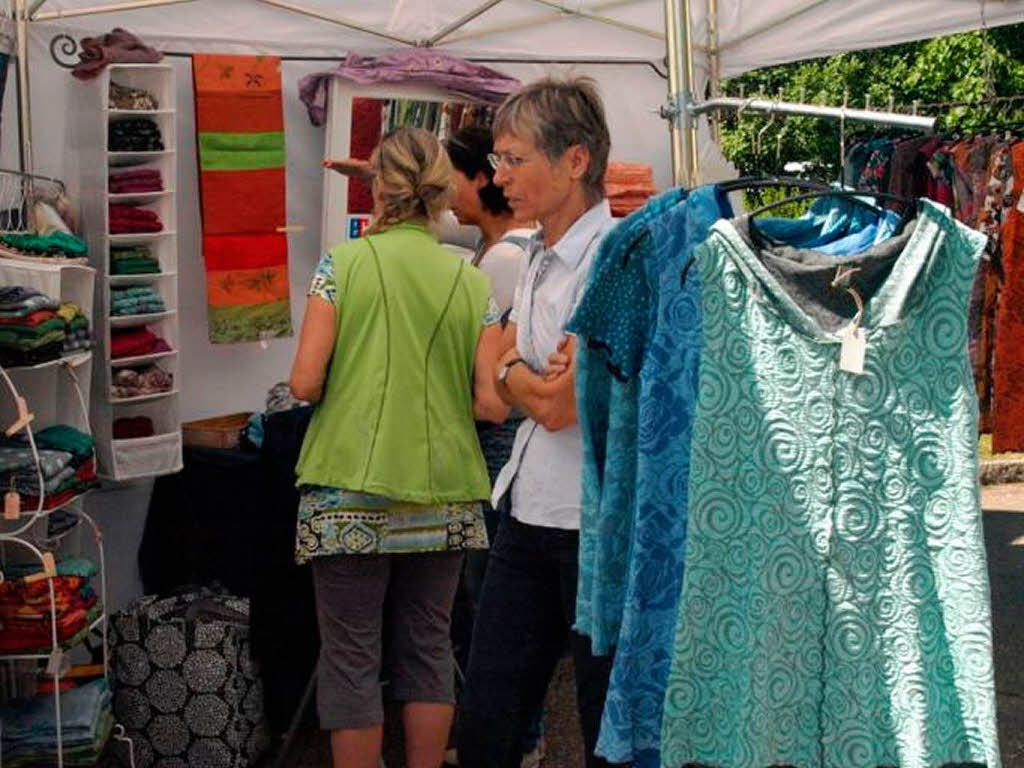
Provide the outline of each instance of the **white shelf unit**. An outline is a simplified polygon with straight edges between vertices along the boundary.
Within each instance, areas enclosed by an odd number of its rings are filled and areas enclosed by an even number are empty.
[[[97,287],[97,339],[92,416],[101,476],[118,481],[168,474],[182,469],[178,348],[178,292],[177,183],[175,76],[172,66],[160,64],[112,64],[98,78],[76,86],[77,153],[81,159],[81,184],[84,218],[91,256],[100,276]],[[111,389],[112,377],[120,370],[157,364],[176,378],[170,392],[123,399],[113,397]],[[159,126],[164,147],[160,152],[109,151],[108,127],[117,121],[147,117]],[[148,315],[111,316],[111,289],[135,285],[149,286],[161,296],[167,311]],[[117,359],[111,356],[112,329],[146,328],[170,345],[170,351]],[[109,204],[139,205],[158,214],[164,229],[156,233],[110,233]],[[141,275],[115,275],[111,273],[111,246],[146,245],[159,264],[161,272]],[[110,194],[108,180],[110,172],[128,168],[160,170],[163,188],[159,191]],[[157,98],[158,110],[108,109],[108,94],[111,81],[128,87],[145,89]],[[142,415],[154,422],[154,436],[116,441],[112,434],[115,419]]]
[[[97,567],[99,616],[88,625],[88,636],[102,636],[104,675],[108,667],[106,634],[107,630],[105,565],[101,532],[95,522],[84,510],[84,493],[57,508],[73,514],[78,522],[69,532],[56,539],[48,537],[47,528],[52,510],[24,507],[16,519],[0,519],[0,581],[9,566],[31,564],[43,570],[43,555],[74,546],[80,553],[84,548],[82,532],[88,528]],[[33,418],[26,427],[34,433],[58,423],[90,433],[89,405],[94,353],[82,351],[41,364],[3,368],[17,394],[24,399]],[[95,336],[94,300],[96,272],[92,267],[75,264],[32,262],[0,258],[0,285],[29,287],[58,300],[76,302],[90,322],[90,329]],[[47,674],[54,682],[53,696],[58,728],[58,767],[63,765],[62,734],[60,726],[60,682],[70,661],[82,643],[61,642],[53,629],[49,646],[44,652],[31,651],[0,655],[0,692],[9,698],[23,692],[17,684],[18,671],[28,668],[34,679],[42,662],[47,663]],[[5,428],[19,417],[17,402],[6,381],[0,377],[0,426]],[[57,617],[53,586],[50,581],[49,588],[51,623]]]

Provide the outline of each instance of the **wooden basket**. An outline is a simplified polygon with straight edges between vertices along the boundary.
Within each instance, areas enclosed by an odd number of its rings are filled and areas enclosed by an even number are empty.
[[[228,415],[182,423],[183,444],[187,446],[223,449],[238,448],[241,432],[246,426],[252,412],[242,412]]]

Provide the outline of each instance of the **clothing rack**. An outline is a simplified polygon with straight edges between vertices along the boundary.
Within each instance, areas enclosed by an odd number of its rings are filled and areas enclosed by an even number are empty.
[[[696,118],[703,114],[721,110],[734,110],[739,114],[750,112],[771,115],[801,116],[842,121],[854,121],[889,127],[920,131],[927,134],[933,133],[936,127],[937,117],[886,111],[848,108],[761,98],[718,97],[702,101],[694,101],[689,98],[689,94],[684,88],[677,106],[667,108],[663,113],[672,123],[673,131],[682,131],[681,145],[689,144],[691,149],[681,151],[678,159],[673,157],[673,182],[693,187],[699,169],[695,150],[696,138]]]
[[[917,115],[908,115],[890,111],[861,110],[797,102],[752,98],[719,97],[701,101],[694,98],[694,41],[688,2],[683,2],[680,7],[675,0],[664,0],[665,12],[666,46],[669,80],[669,104],[662,109],[662,115],[670,121],[673,184],[691,187],[696,184],[699,170],[697,146],[697,116],[716,110],[748,111],[771,114],[785,114],[843,121],[848,120],[909,129],[932,133],[935,128],[936,118]]]
[[[691,102],[688,108],[691,114],[695,116],[722,109],[730,109],[742,112],[803,116],[840,120],[847,120],[932,133],[938,118],[934,117],[865,109],[855,109],[758,98],[719,97],[700,102]]]

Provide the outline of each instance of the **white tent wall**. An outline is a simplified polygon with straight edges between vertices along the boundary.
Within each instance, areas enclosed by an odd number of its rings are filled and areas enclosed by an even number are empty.
[[[262,410],[268,387],[288,377],[297,337],[270,341],[265,349],[259,343],[214,345],[207,338],[205,277],[201,253],[191,60],[185,56],[170,56],[164,60],[176,68],[178,87],[177,145],[180,344],[179,382],[184,420],[245,410]],[[666,122],[656,112],[665,99],[665,80],[650,66],[639,64],[500,64],[494,67],[525,82],[550,73],[570,72],[592,76],[598,81],[608,107],[614,159],[652,164],[660,189],[671,184]],[[297,83],[303,75],[332,68],[331,61],[283,61],[282,66],[287,157],[288,222],[306,227],[288,235],[293,323],[297,335],[304,307],[304,294],[320,251],[324,129],[312,125],[298,96]],[[68,107],[77,81],[50,59],[49,42],[55,31],[50,25],[33,26],[30,47],[33,144],[36,172],[65,179],[76,199],[91,192],[77,188],[78,161],[71,147],[75,120]],[[114,610],[142,593],[134,553],[138,551],[153,481],[144,481],[111,488],[93,495],[88,506],[104,530],[112,553],[109,564],[109,604]],[[7,118],[0,134],[0,167],[17,167],[18,144],[14,79],[6,89],[2,114]]]

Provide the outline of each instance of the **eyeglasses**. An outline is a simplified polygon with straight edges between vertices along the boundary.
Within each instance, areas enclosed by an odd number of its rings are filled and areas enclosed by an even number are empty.
[[[487,157],[488,161],[495,171],[500,170],[502,166],[512,170],[517,169],[525,163],[527,159],[509,154],[488,153]]]

